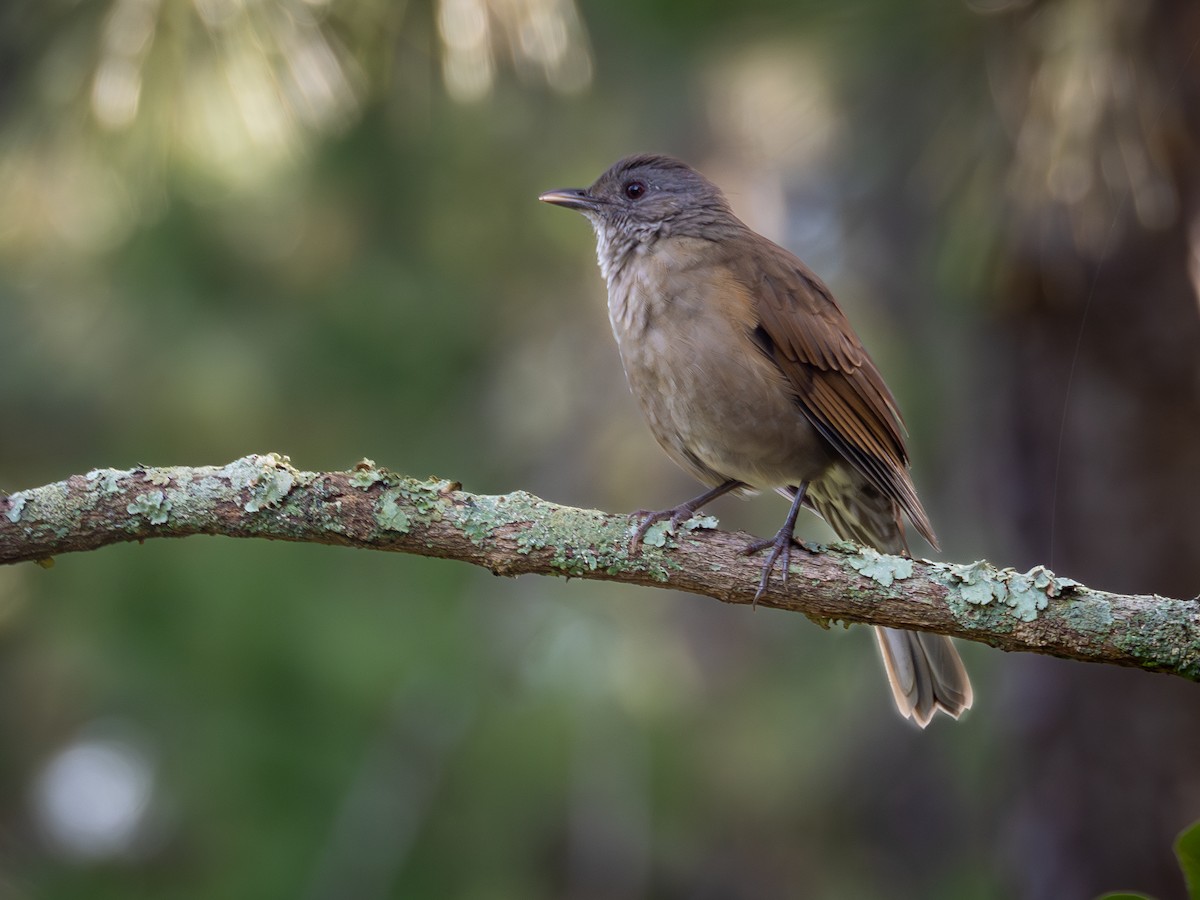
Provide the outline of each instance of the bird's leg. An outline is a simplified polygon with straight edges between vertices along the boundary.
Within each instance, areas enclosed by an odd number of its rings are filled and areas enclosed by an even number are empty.
[[[769,547],[771,551],[763,568],[760,583],[753,602],[756,607],[757,602],[766,592],[771,573],[777,561],[782,558],[783,584],[787,584],[792,544],[796,543],[793,535],[795,524],[806,493],[807,481],[795,489],[794,499],[786,519],[774,538],[756,541],[747,546],[742,552],[745,556],[757,553]]]
[[[729,480],[690,500],[675,507],[659,511],[639,510],[632,515],[639,523],[631,540],[631,545],[636,547],[641,545],[650,527],[660,521],[669,520],[673,529],[689,518],[702,506],[712,500],[743,486],[742,482]]]

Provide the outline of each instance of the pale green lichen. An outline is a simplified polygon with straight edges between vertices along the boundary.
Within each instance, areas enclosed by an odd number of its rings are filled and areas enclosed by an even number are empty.
[[[1168,669],[1193,680],[1200,680],[1200,641],[1196,638],[1200,629],[1200,617],[1194,601],[1179,601],[1156,596],[1147,596],[1137,612],[1122,619],[1120,627],[1114,630],[1112,636],[1113,643],[1148,668],[1157,670]]]
[[[162,490],[140,494],[127,507],[127,511],[132,515],[140,515],[145,517],[150,524],[158,525],[167,523],[172,506],[171,500],[167,499]]]
[[[857,553],[847,559],[848,564],[862,575],[875,581],[884,587],[890,587],[895,581],[910,578],[913,573],[913,562],[910,558],[881,554],[871,548],[859,547]]]
[[[231,486],[237,489],[244,489],[252,487],[258,483],[264,472],[273,469],[286,469],[295,472],[290,463],[289,457],[272,452],[264,455],[252,454],[238,459],[216,471],[216,473],[228,479]]]
[[[669,549],[678,546],[671,538],[677,536],[679,530],[690,532],[698,530],[711,530],[719,527],[719,521],[715,516],[709,515],[699,516],[695,515],[677,524],[668,519],[656,522],[647,529],[642,540],[642,544],[661,549]],[[635,525],[632,530],[637,530]]]
[[[171,484],[171,477],[167,472],[162,469],[155,469],[147,472],[144,477],[144,481],[161,487],[165,487]]]
[[[10,497],[10,502],[19,497],[23,501],[19,517],[29,535],[34,536],[52,535],[56,540],[64,537],[80,522],[82,513],[78,499],[71,491],[66,481],[18,492]],[[16,524],[10,508],[8,517]]]
[[[1044,590],[1049,597],[1058,597],[1074,589],[1082,586],[1079,582],[1069,578],[1058,576],[1044,566],[1039,565],[1030,570],[1027,575],[1033,578],[1034,586],[1041,590]]]
[[[230,482],[232,486],[250,489],[250,496],[243,508],[250,513],[277,506],[286,498],[296,484],[298,472],[291,466],[288,457],[272,453],[265,456],[251,456],[231,464]],[[242,462],[246,464],[245,469],[241,467]],[[238,484],[243,478],[246,483]]]
[[[265,472],[252,492],[250,498],[244,505],[245,510],[252,513],[278,505],[285,499],[295,485],[295,478],[292,472],[280,469],[269,472]]]
[[[229,467],[217,468],[207,468],[196,470],[190,475],[181,474],[177,481],[180,486],[166,491],[169,499],[177,497],[181,501],[175,513],[175,521],[202,521],[211,515],[214,509],[222,502],[228,502],[230,488],[233,480],[227,473]]]
[[[660,521],[651,525],[645,532],[642,539],[642,545],[657,548],[667,548],[669,544],[669,537],[674,535],[675,531],[673,524],[669,521]]]
[[[482,546],[486,540],[497,527],[510,521],[503,509],[508,498],[501,496],[481,495],[475,497],[458,510],[459,526],[464,535],[476,546]],[[516,497],[516,493],[508,497]]]
[[[10,522],[14,524],[18,523],[21,517],[22,512],[27,502],[25,492],[19,492],[9,496],[9,508],[6,515]]]
[[[527,554],[547,549],[551,551],[550,566],[567,576],[603,570],[606,574],[643,573],[658,581],[666,581],[670,570],[679,570],[679,564],[665,556],[658,547],[644,546],[635,552],[630,546],[627,520],[614,518],[597,511],[557,507],[521,491],[501,496],[477,496],[462,504],[453,507],[456,525],[477,546],[483,546],[498,528],[519,527],[514,536],[518,553]]]
[[[415,510],[429,521],[439,521],[442,517],[442,511],[445,504],[444,493],[456,490],[460,487],[459,483],[443,479],[431,479],[424,481],[405,479],[399,485],[400,494],[412,505]]]
[[[374,460],[364,458],[357,463],[348,480],[351,486],[366,490],[376,483],[387,480],[386,473],[377,468]]]
[[[531,517],[528,527],[518,537],[519,549],[525,551],[549,547],[553,549],[551,566],[569,576],[594,571],[602,571],[611,574],[629,571],[641,571],[660,581],[667,580],[669,569],[679,569],[678,564],[663,555],[658,548],[641,548],[636,554],[629,545],[627,526],[622,520],[614,520],[597,511],[564,509],[545,504],[540,516]],[[538,512],[536,498],[525,495],[530,512]]]
[[[954,564],[947,567],[950,582],[959,584],[958,593],[966,603],[976,605],[987,605],[993,600],[1003,600],[1004,594],[1003,586],[994,577],[995,570],[984,560],[969,564]]]
[[[98,489],[101,494],[110,496],[121,492],[119,481],[120,477],[128,473],[112,469],[94,469],[85,474],[88,481],[96,483]]]
[[[1114,623],[1111,603],[1093,597],[1082,597],[1068,601],[1063,617],[1067,624],[1074,630],[1094,635],[1102,635],[1107,633]]]
[[[1020,620],[1030,623],[1036,619],[1039,612],[1047,607],[1049,598],[1045,589],[1036,587],[1033,573],[1022,574],[1011,570],[1006,580],[1009,595],[1005,600]]]
[[[411,518],[398,501],[400,496],[400,489],[392,488],[382,494],[376,506],[375,513],[376,522],[385,530],[403,533],[407,533],[411,526]]]
[[[940,580],[955,590],[958,597],[969,606],[983,607],[992,604],[1009,608],[1016,618],[1025,622],[1033,622],[1042,610],[1046,609],[1050,598],[1062,596],[1077,587],[1078,583],[1070,579],[1058,577],[1044,567],[1038,566],[1026,573],[1020,573],[1008,568],[999,571],[983,561],[968,564],[943,566],[946,576]]]

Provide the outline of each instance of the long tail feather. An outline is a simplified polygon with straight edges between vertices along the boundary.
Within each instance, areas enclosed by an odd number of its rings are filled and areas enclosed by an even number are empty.
[[[972,705],[973,693],[969,678],[953,642],[945,636],[880,627],[876,629],[877,641],[897,707],[901,713],[924,728],[939,710],[956,719]],[[848,465],[834,467],[827,476],[809,485],[806,501],[842,539],[854,541],[887,553],[908,555],[898,504],[867,481],[865,477]]]

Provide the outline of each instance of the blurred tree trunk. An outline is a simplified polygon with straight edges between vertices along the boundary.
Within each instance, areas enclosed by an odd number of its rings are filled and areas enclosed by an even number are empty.
[[[993,89],[1012,130],[1013,154],[1007,180],[1007,215],[988,337],[991,351],[981,373],[992,405],[974,459],[986,518],[1012,528],[1009,538],[1017,566],[1048,560],[1057,571],[1106,589],[1194,597],[1200,589],[1200,317],[1197,300],[1200,224],[1200,6],[1192,0],[1150,3],[1055,1],[1017,13],[992,59]],[[1200,689],[1139,673],[1110,671],[1047,660],[1009,658],[1011,715],[1018,753],[1007,761],[1011,796],[1018,798],[1003,837],[1017,895],[1029,898],[1089,897],[1113,889],[1137,889],[1164,898],[1183,896],[1183,883],[1170,849],[1175,833],[1200,815]]]

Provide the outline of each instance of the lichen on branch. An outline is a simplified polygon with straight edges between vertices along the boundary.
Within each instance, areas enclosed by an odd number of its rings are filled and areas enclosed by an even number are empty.
[[[365,459],[348,472],[297,471],[285,456],[250,455],[220,467],[139,467],[127,470],[101,469],[0,497],[0,563],[39,562],[45,565],[56,555],[99,548],[114,543],[203,534],[341,545],[461,560],[503,575],[540,574],[595,579],[678,589],[741,605],[753,603],[762,563],[741,553],[751,536],[718,530],[716,518],[697,516],[677,528],[659,527],[635,550],[629,517],[559,505],[520,491],[497,496],[468,493],[452,480],[404,478]],[[1039,566],[1024,574],[985,563],[949,564],[891,556],[851,544],[839,543],[793,554],[787,585],[776,576],[759,604],[799,612],[818,622],[868,623],[943,633],[1009,650],[1046,653],[1067,658],[1139,667],[1200,681],[1200,603],[1148,595],[1117,595],[1094,590]]]

